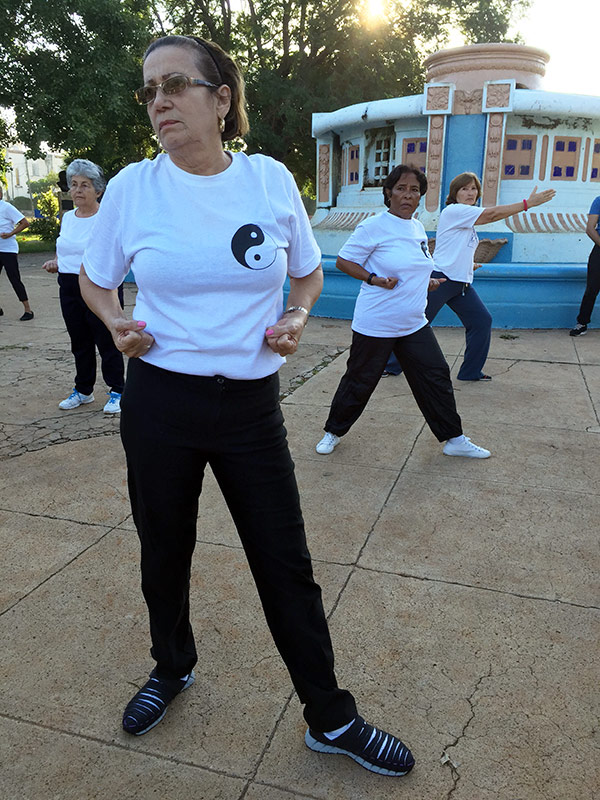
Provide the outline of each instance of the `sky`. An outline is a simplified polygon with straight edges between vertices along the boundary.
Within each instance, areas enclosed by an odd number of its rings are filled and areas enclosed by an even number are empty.
[[[543,83],[544,90],[582,94],[600,95],[600,66],[598,56],[600,48],[600,5],[594,0],[533,0],[530,12],[514,26],[521,33],[525,44],[546,50],[551,56]]]

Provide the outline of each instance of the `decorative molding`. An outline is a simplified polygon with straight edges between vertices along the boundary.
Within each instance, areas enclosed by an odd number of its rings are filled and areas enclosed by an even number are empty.
[[[512,216],[506,219],[506,226],[515,233],[579,233],[585,231],[587,222],[587,214],[581,213],[535,212],[527,212]]]
[[[480,114],[482,111],[482,106],[483,90],[479,89],[469,91],[463,90],[457,90],[454,94],[454,106],[453,113],[456,115],[461,115]]]
[[[499,186],[502,155],[503,132],[505,117],[503,113],[491,113],[488,118],[488,125],[485,158],[482,192],[482,207],[497,205],[498,190]]]
[[[381,211],[358,212],[331,210],[324,219],[316,225],[313,226],[313,230],[317,229],[340,230],[353,230],[363,220],[380,212]]]
[[[427,157],[427,167],[426,172],[428,183],[428,189],[426,194],[425,203],[426,210],[430,212],[436,211],[440,205],[440,199],[441,183],[443,160],[443,151],[446,121],[444,115],[430,116],[429,123]]]
[[[498,111],[504,111],[508,112],[512,111],[513,99],[513,94],[517,83],[513,80],[508,81],[488,81],[484,82],[483,95],[482,110],[487,113]]]
[[[331,144],[320,144],[318,152],[318,201],[321,203],[330,203],[330,166]]]
[[[438,114],[448,114],[452,113],[452,109],[454,89],[454,85],[450,83],[441,83],[437,84],[428,84],[425,86],[423,112],[424,115]]]
[[[546,133],[542,138],[539,172],[539,180],[543,181],[545,179],[547,163],[548,147],[549,141],[549,137]]]
[[[589,159],[591,148],[591,141],[589,137],[587,137],[586,140],[584,157],[582,170],[581,181],[586,182],[588,178],[588,171]]]

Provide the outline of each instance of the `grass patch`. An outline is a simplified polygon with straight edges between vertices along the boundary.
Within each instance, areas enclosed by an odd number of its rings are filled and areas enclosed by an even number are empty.
[[[44,241],[38,236],[24,234],[16,236],[19,246],[19,253],[36,253],[45,252],[54,253],[56,248],[53,242]]]

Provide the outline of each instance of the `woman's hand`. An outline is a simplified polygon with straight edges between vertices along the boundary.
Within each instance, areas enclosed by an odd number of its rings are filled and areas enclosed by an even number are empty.
[[[398,282],[398,278],[388,277],[384,277],[376,276],[371,279],[371,285],[390,290],[396,286]]]
[[[56,256],[55,258],[47,261],[42,265],[42,269],[46,270],[49,273],[58,273],[58,266]]]
[[[555,189],[548,189],[538,193],[537,189],[536,185],[527,200],[527,206],[529,208],[541,205],[553,199],[556,193]]]
[[[446,278],[430,278],[428,288],[428,292],[435,291],[442,283],[446,281]]]
[[[282,356],[290,355],[296,352],[298,344],[306,323],[306,315],[301,311],[295,311],[283,315],[277,323],[267,328],[265,334],[269,347],[276,353]]]
[[[112,327],[113,339],[118,350],[130,358],[135,358],[146,354],[150,349],[154,343],[154,337],[144,330],[146,323],[141,321],[129,320],[119,318],[113,321]]]

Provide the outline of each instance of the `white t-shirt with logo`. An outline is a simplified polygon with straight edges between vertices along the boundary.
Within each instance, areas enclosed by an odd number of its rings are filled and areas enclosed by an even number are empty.
[[[479,242],[474,223],[483,212],[483,208],[460,203],[454,203],[445,207],[441,213],[438,224],[434,254],[435,269],[442,272],[451,280],[467,283],[473,282],[473,274],[474,254]]]
[[[12,231],[17,223],[24,219],[24,215],[12,205],[4,200],[0,200],[0,233],[6,233]],[[11,253],[19,253],[18,243],[15,235],[6,239],[0,238],[0,252]]]
[[[56,245],[57,260],[59,273],[66,274],[79,274],[84,252],[90,238],[96,219],[97,214],[89,217],[77,217],[74,209],[65,213],[62,218],[60,232]]]
[[[403,219],[385,211],[360,223],[340,251],[340,257],[358,264],[369,272],[381,277],[396,277],[399,281],[392,290],[366,284],[363,280],[356,303],[352,325],[353,330],[364,335],[385,338],[405,336],[415,332],[428,323],[424,313],[430,276],[434,266],[427,247],[427,235],[421,222],[415,219]]]
[[[147,323],[147,331],[155,337],[155,343],[142,360],[170,371],[206,376],[221,375],[234,379],[256,379],[275,373],[286,360],[271,350],[266,343],[265,330],[279,319],[283,310],[283,287],[286,276],[303,277],[314,271],[320,263],[320,254],[294,179],[285,166],[267,156],[233,153],[231,166],[219,174],[206,176],[188,173],[175,166],[166,154],[128,166],[109,182],[83,262],[87,274],[95,284],[108,289],[117,289],[131,266],[138,288],[133,318]]]

